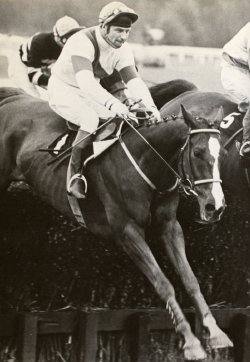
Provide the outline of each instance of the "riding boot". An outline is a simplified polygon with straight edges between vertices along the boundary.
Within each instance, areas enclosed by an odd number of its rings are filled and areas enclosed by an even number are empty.
[[[80,129],[79,129],[73,144],[72,152],[70,160],[70,179],[68,183],[67,188],[68,193],[72,195],[78,199],[82,199],[86,198],[87,188],[87,182],[86,178],[84,174],[85,169],[83,165],[85,159],[90,156],[90,146],[92,142],[91,136],[86,132]],[[86,138],[84,137],[89,136]]]
[[[240,149],[240,156],[245,159],[250,160],[250,107],[249,107],[244,117],[243,122],[243,136],[242,143]]]

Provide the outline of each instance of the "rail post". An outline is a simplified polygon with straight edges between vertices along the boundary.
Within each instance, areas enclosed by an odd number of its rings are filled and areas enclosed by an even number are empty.
[[[233,331],[232,335],[233,335],[234,346],[235,358],[235,362],[249,362],[250,360],[250,315],[244,314],[238,314],[234,319],[232,326]]]
[[[23,313],[18,316],[18,344],[17,349],[18,361],[23,362],[36,362],[36,355],[37,333],[37,329],[38,317],[31,313]]]
[[[243,351],[242,362],[249,362],[250,358],[250,317],[249,315],[245,315],[245,323],[244,334],[243,347]]]
[[[136,322],[136,335],[137,333],[136,343],[137,343],[135,347],[136,349],[136,358],[134,362],[147,362],[149,358],[149,335],[150,331],[149,327],[150,321],[151,319],[149,314],[147,313],[141,313],[135,316]]]
[[[98,345],[98,313],[94,312],[80,312],[79,317],[78,330],[74,337],[74,345],[76,349],[76,362],[96,362],[97,351]]]

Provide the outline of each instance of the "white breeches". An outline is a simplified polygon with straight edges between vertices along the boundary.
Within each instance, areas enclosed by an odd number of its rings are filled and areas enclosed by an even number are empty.
[[[29,81],[27,70],[27,65],[23,64],[18,53],[17,49],[8,59],[9,63],[8,70],[8,75],[14,86],[18,87],[25,91],[28,94],[34,97],[40,98],[44,100],[48,100],[47,91],[47,90],[39,86],[36,86]]]
[[[230,65],[230,64],[223,60],[222,63],[221,80],[223,87],[228,95],[232,100],[237,103],[248,101],[250,100],[250,72],[246,69],[241,68],[234,65]]]
[[[106,119],[112,118],[116,115],[107,109],[107,108],[99,104],[88,98],[84,97],[81,92],[79,88],[74,88],[67,85],[57,78],[53,76],[49,79],[48,89],[49,99],[49,103],[52,109],[58,114],[65,119],[79,126],[83,130],[90,133],[94,132],[97,128],[99,123],[99,118]]]
[[[9,58],[8,75],[11,80],[15,86],[20,88],[24,90],[27,93],[35,97],[40,97],[38,90],[35,87],[29,80],[27,72],[27,67],[22,62],[18,53],[18,50],[14,51],[13,52]]]

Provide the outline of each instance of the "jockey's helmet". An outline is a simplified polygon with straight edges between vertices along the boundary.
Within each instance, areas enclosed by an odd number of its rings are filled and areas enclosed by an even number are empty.
[[[80,27],[79,23],[73,18],[68,16],[61,17],[63,18],[58,19],[53,29],[54,34],[55,34],[60,38],[61,38],[66,35],[66,34],[72,30]]]
[[[108,25],[112,25],[117,26],[128,28],[138,19],[138,15],[136,14],[134,10],[128,7],[124,4],[120,2],[111,2],[103,7],[99,15],[99,24],[103,27],[108,24]]]

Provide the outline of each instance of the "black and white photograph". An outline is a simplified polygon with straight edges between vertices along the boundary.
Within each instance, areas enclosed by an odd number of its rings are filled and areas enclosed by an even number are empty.
[[[250,362],[250,0],[0,0],[0,329],[0,362]]]

